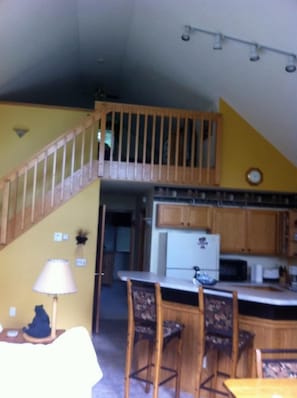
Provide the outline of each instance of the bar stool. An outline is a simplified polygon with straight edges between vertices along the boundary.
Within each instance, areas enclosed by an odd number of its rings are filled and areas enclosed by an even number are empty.
[[[249,357],[248,370],[251,370],[252,365],[254,333],[239,329],[238,310],[238,301],[237,292],[226,291],[210,288],[199,287],[199,350],[195,393],[194,397],[199,398],[201,389],[217,394],[225,396],[230,394],[217,388],[217,382],[218,377],[228,378],[229,377],[236,378],[237,365],[243,351],[248,350]],[[205,356],[211,352],[215,354],[213,369],[209,372],[212,373],[202,381],[203,361]],[[220,354],[225,354],[229,359],[230,373],[223,372],[219,368],[219,362]]]
[[[153,385],[153,397],[158,398],[159,385],[160,386],[175,378],[175,398],[179,398],[180,390],[181,357],[182,353],[182,333],[184,326],[174,321],[167,320],[163,320],[161,291],[159,283],[147,283],[128,280],[127,283],[128,308],[128,328],[126,357],[125,378],[125,398],[129,398],[130,386],[130,378],[136,379],[145,383],[145,392],[148,393],[150,389],[150,385]],[[148,356],[145,366],[138,365],[136,370],[132,370],[132,363],[135,345],[142,340],[148,341]],[[176,341],[172,351],[175,355],[175,364],[171,367],[166,367],[162,365],[162,356],[163,350],[170,348],[172,339]]]
[[[256,348],[256,360],[257,378],[297,378],[297,348],[280,348],[282,349]]]

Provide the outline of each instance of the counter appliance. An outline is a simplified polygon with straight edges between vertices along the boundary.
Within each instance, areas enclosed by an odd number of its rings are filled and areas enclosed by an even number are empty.
[[[176,277],[182,279],[192,280],[195,272],[193,267],[198,266],[201,274],[205,273],[211,277],[211,278],[218,279],[219,273],[219,262],[220,240],[220,236],[215,234],[209,234],[195,231],[183,232],[172,231],[167,233],[166,234],[166,252],[165,250],[166,260],[165,264],[166,272],[166,276]]]
[[[219,269],[219,280],[222,281],[229,281],[233,282],[238,281],[247,281],[248,277],[247,265],[247,261],[240,259],[238,259],[220,258]]]

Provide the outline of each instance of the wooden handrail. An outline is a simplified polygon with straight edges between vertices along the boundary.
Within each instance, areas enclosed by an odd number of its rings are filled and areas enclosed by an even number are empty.
[[[220,156],[222,129],[221,114],[166,108],[139,106],[129,104],[107,103],[97,102],[94,111],[77,127],[67,131],[0,180],[0,245],[5,245],[10,242],[97,178],[145,182],[160,184],[186,185],[195,187],[217,185],[220,179]]]

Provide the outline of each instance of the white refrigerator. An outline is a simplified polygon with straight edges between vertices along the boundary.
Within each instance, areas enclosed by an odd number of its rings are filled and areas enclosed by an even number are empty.
[[[195,266],[199,267],[201,273],[205,272],[211,277],[218,280],[219,276],[220,237],[219,235],[214,234],[210,234],[192,231],[186,232],[181,232],[173,231],[167,233],[166,246],[166,276],[174,277],[181,279],[192,280],[195,272],[193,268]]]

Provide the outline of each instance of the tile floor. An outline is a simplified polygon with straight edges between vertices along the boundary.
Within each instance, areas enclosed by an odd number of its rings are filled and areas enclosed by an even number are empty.
[[[112,320],[106,319],[101,321],[100,325],[101,329],[100,334],[93,336],[93,340],[98,357],[99,362],[103,372],[103,379],[95,385],[93,389],[93,398],[124,398],[124,374],[125,360],[126,342],[127,320]],[[152,393],[146,394],[141,383],[131,379],[130,398],[152,397]],[[174,398],[174,390],[162,386],[159,391],[159,398]],[[192,394],[181,393],[180,398],[192,398]]]

